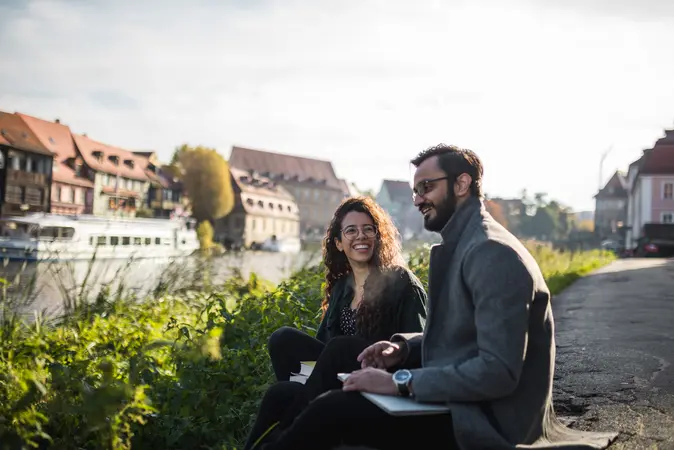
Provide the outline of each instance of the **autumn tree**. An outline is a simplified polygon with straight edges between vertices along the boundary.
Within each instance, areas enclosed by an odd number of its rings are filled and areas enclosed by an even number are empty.
[[[199,221],[212,220],[222,217],[229,213],[234,205],[234,194],[232,188],[228,162],[216,150],[202,146],[192,147],[185,144],[176,149],[171,162],[174,172],[178,174],[190,200],[194,217]]]

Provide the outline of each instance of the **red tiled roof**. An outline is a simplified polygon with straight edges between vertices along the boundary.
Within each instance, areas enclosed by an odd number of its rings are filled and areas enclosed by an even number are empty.
[[[144,172],[149,180],[165,189],[178,190],[182,190],[182,185],[179,180],[175,180],[171,173],[161,167],[165,167],[160,164],[156,154],[154,151],[133,151],[134,154],[143,161]],[[155,171],[150,170],[150,165],[155,166]]]
[[[324,184],[330,188],[341,191],[342,187],[336,176],[331,162],[323,160],[245,148],[233,146],[229,161],[229,165],[246,171],[252,170],[262,175],[282,174],[285,179],[296,179],[301,182],[313,182],[317,184]]]
[[[97,171],[114,175],[118,174],[123,177],[138,180],[145,181],[149,180],[145,171],[147,159],[137,155],[130,151],[115,147],[95,141],[85,136],[72,133],[75,143],[85,161],[88,166]],[[97,151],[102,153],[102,157],[100,161],[93,155]],[[118,157],[118,164],[115,164],[108,158],[112,156]],[[132,161],[133,169],[124,162],[128,160]]]
[[[30,152],[49,156],[53,156],[52,152],[42,144],[38,138],[23,120],[17,115],[0,111],[0,135],[3,140],[3,144],[11,146],[15,148]]]
[[[262,177],[258,176],[253,180],[248,172],[234,167],[230,167],[230,172],[235,183],[242,192],[257,194],[282,199],[289,200],[294,202],[294,197],[284,188],[266,177]]]
[[[649,150],[646,150],[641,160],[640,170],[639,171],[640,175],[674,175],[674,144],[660,144]]]
[[[55,154],[61,160],[76,157],[76,151],[69,127],[59,123],[51,122],[40,119],[20,113],[16,113],[16,116],[20,117],[30,128],[35,134],[43,145]]]
[[[299,211],[292,195],[285,189],[268,178],[264,177],[259,177],[251,178],[249,173],[243,170],[230,167],[231,177],[234,183],[233,188],[240,193],[240,201],[245,213],[282,218],[299,219]],[[278,203],[281,199],[284,203]]]
[[[382,189],[386,189],[388,193],[391,200],[395,202],[401,202],[412,203],[412,199],[413,193],[409,183],[405,181],[393,180],[383,180]]]
[[[71,132],[68,126],[59,123],[47,121],[20,113],[16,113],[16,116],[20,117],[34,133],[42,144],[54,154],[54,158],[56,162],[52,175],[53,180],[58,182],[86,187],[93,187],[93,183],[89,180],[83,177],[77,177],[73,168],[68,165],[68,160],[72,158],[76,158],[77,154]]]

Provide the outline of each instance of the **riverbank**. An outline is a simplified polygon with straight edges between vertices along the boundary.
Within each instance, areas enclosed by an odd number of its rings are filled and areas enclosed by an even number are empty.
[[[292,325],[312,333],[318,321],[323,277],[320,269],[314,267],[301,270],[276,286],[254,276],[244,277],[234,273],[224,282],[213,282],[206,270],[197,272],[190,286],[184,284],[173,288],[167,283],[157,285],[148,301],[139,302],[138,296],[119,289],[102,289],[91,299],[83,293],[59,322],[47,323],[39,316],[28,326],[6,311],[0,332],[0,442],[14,448],[30,445],[58,449],[201,448],[233,449],[242,442],[263,393],[272,376],[265,348],[267,337],[281,325]],[[612,254],[599,252],[561,253],[545,248],[533,248],[532,253],[539,262],[554,294],[576,279],[613,260]],[[410,254],[410,267],[425,284],[428,276],[428,248]]]

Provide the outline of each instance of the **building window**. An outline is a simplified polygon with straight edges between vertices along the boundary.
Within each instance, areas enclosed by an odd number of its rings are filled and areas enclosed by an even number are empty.
[[[19,203],[23,203],[23,188],[18,186],[14,186],[10,185],[11,186],[7,186],[6,193],[6,201],[17,204]]]
[[[667,213],[662,213],[661,219],[662,217],[662,223],[674,223],[674,212],[665,212]]]
[[[674,183],[664,183],[663,188],[663,198],[666,199],[673,199],[674,197]]]
[[[80,188],[76,188],[75,191],[75,203],[79,205],[81,205],[85,204],[85,194],[84,190]]]
[[[41,189],[29,187],[26,190],[26,202],[30,205],[42,205],[42,196],[43,194]]]

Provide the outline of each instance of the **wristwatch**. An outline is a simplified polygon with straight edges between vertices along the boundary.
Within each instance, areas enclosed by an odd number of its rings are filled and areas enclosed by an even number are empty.
[[[393,380],[396,385],[401,396],[406,397],[410,397],[410,392],[409,385],[412,380],[412,374],[409,370],[405,369],[401,369],[394,372],[393,376]]]

